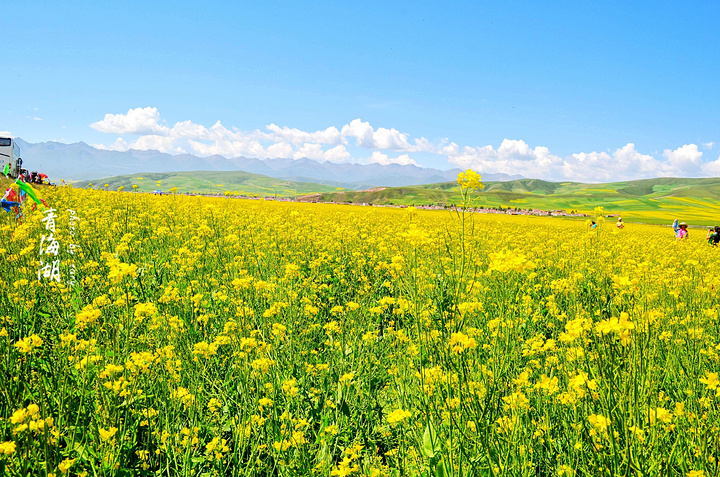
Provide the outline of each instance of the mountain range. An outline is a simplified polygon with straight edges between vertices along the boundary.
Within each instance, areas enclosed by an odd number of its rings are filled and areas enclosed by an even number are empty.
[[[71,181],[99,179],[110,176],[156,172],[207,171],[240,171],[298,182],[311,182],[353,189],[362,189],[381,186],[388,187],[406,186],[455,180],[461,169],[442,170],[408,165],[392,164],[388,165],[374,164],[319,162],[308,158],[294,159],[262,159],[242,157],[228,158],[218,155],[203,157],[187,154],[173,155],[152,150],[109,151],[93,147],[83,142],[68,144],[56,142],[29,143],[18,138],[17,142],[20,147],[25,168],[47,174],[51,179]],[[518,175],[496,174],[483,174],[483,181],[507,181],[523,178]]]

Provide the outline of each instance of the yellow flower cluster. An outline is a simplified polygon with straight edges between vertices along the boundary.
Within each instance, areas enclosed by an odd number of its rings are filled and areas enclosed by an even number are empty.
[[[20,352],[25,354],[32,353],[36,349],[43,345],[43,341],[40,337],[35,334],[17,341],[14,345]]]
[[[43,419],[40,414],[40,407],[36,404],[31,404],[25,408],[22,408],[15,411],[8,421],[15,426],[13,429],[13,434],[17,434],[27,431],[36,433],[50,429],[54,426],[54,419],[50,417]]]
[[[411,412],[406,410],[400,409],[396,409],[390,413],[387,417],[387,422],[391,424],[395,424],[411,416]]]
[[[458,175],[457,182],[462,188],[467,189],[473,190],[480,189],[484,189],[484,186],[481,182],[481,178],[480,174],[470,169],[467,170],[459,173]]]
[[[477,348],[477,341],[461,332],[457,332],[451,334],[449,345],[452,351],[457,354],[461,354],[467,350]]]

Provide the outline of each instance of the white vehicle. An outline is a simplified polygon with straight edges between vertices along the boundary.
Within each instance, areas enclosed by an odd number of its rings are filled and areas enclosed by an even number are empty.
[[[9,177],[16,179],[21,172],[22,160],[20,156],[20,149],[16,142],[13,138],[5,137],[0,137],[0,170],[4,170],[5,165],[9,164]]]

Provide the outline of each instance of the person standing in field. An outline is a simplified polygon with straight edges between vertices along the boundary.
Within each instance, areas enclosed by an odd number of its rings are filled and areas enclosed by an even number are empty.
[[[616,225],[618,229],[623,229],[624,227],[624,223],[623,225],[622,219],[623,218],[619,217]]]
[[[718,242],[720,242],[720,226],[716,226],[710,228],[707,233],[706,239],[707,239],[709,245],[717,246]]]
[[[678,225],[678,219],[675,219],[672,225],[676,235],[676,239],[680,240],[681,239],[686,239],[688,236],[687,224],[684,222],[680,222]]]

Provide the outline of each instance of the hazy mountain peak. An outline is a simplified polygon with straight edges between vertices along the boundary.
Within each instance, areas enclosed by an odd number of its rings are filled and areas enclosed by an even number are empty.
[[[218,171],[242,171],[281,179],[308,181],[349,188],[360,188],[382,186],[406,186],[455,180],[460,169],[443,170],[407,165],[394,164],[393,165],[321,162],[306,158],[294,159],[286,158],[262,160],[255,158],[239,157],[229,158],[219,155],[200,157],[189,154],[173,155],[152,150],[141,150],[115,151],[97,149],[83,142],[68,144],[52,141],[32,144],[18,138],[24,163],[29,170],[43,172],[57,180],[89,180],[118,175],[154,172],[171,172],[213,170]],[[522,178],[503,174],[483,174],[483,181],[502,181]]]

